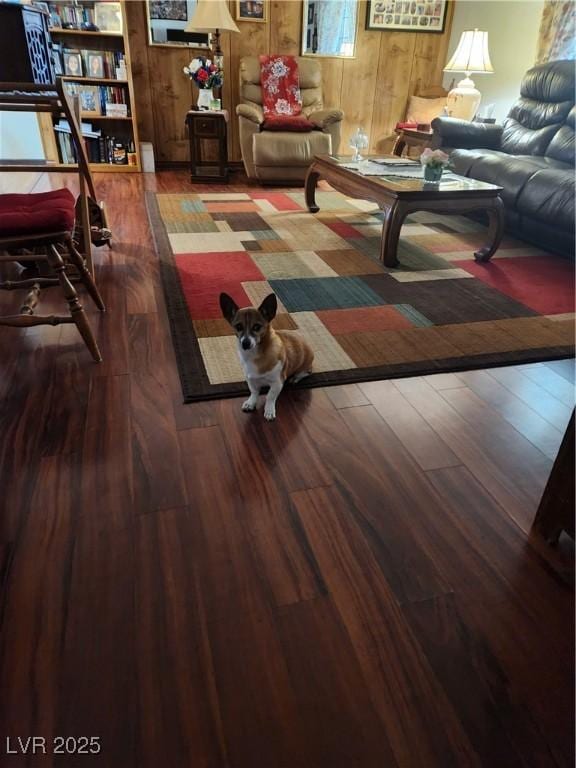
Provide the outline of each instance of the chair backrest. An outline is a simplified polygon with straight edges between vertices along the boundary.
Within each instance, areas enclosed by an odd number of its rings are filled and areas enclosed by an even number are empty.
[[[322,71],[320,62],[313,59],[301,57],[295,57],[298,64],[298,70],[303,107],[303,113],[307,115],[316,110],[323,109],[322,86]],[[258,56],[242,58],[240,62],[240,98],[243,103],[262,105],[262,96],[260,82],[260,62]]]
[[[520,99],[513,106],[504,122],[501,149],[509,154],[544,155],[555,136],[566,123],[568,117],[574,106],[575,72],[574,61],[560,60],[538,65],[528,70],[522,82]],[[573,128],[570,128],[572,135],[573,141]]]

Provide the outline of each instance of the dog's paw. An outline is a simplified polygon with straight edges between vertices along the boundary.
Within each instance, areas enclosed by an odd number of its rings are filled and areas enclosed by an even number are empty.
[[[242,411],[245,412],[254,412],[256,409],[256,402],[255,402],[250,399],[247,399],[242,405]]]
[[[270,421],[271,421],[275,420],[276,416],[276,411],[274,406],[266,406],[264,412],[264,416],[265,420]]]

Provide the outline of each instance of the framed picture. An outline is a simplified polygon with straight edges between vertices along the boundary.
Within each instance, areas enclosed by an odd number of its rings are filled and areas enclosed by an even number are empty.
[[[88,66],[87,77],[94,78],[104,78],[104,60],[102,54],[89,52],[87,56]]]
[[[236,0],[236,20],[243,21],[262,22],[266,22],[267,16],[266,0]]]
[[[184,21],[188,21],[187,0],[149,0],[149,13],[151,19],[163,20]]]
[[[82,86],[78,92],[81,115],[84,116],[101,116],[100,91],[98,86]]]
[[[54,75],[64,75],[62,45],[57,43],[52,43],[52,59],[54,70]]]
[[[83,68],[82,59],[80,51],[70,50],[68,51],[64,51],[63,55],[64,67],[65,76],[76,77],[83,77]]]
[[[399,30],[416,32],[443,33],[445,26],[447,7],[447,0],[367,0],[366,30],[388,30],[392,31]]]
[[[50,16],[50,11],[47,2],[42,2],[37,0],[33,0],[32,5],[39,8],[45,13],[49,16]]]
[[[122,33],[123,26],[122,21],[121,2],[95,2],[94,6],[95,18],[95,23],[100,31]]]

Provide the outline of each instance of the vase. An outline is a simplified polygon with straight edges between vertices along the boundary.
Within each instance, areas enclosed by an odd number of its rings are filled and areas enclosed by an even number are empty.
[[[213,88],[200,88],[198,94],[197,105],[199,110],[210,110],[211,101],[213,100]]]
[[[424,177],[425,181],[432,183],[439,183],[441,179],[443,171],[443,166],[438,166],[424,165]]]

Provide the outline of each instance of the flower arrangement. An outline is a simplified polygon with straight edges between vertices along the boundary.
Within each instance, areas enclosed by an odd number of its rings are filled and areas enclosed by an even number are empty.
[[[420,157],[420,162],[424,168],[424,181],[436,184],[440,182],[444,168],[449,164],[449,156],[440,150],[432,150],[426,147]]]
[[[420,157],[420,163],[425,166],[428,166],[435,169],[440,168],[444,169],[449,164],[449,156],[441,150],[432,150],[429,148],[425,148]]]
[[[188,66],[183,68],[183,72],[197,85],[199,89],[208,89],[221,87],[223,83],[223,72],[217,65],[204,57],[197,57],[192,60]]]

